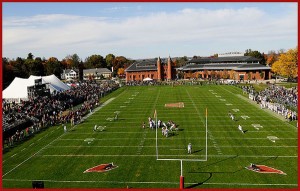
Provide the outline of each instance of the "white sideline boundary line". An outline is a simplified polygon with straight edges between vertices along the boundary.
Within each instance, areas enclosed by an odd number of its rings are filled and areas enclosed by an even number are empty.
[[[66,134],[64,133],[58,137],[45,146],[43,147],[35,153],[13,168],[1,176],[3,177],[10,173],[17,168],[26,162],[39,153],[46,148],[51,144]],[[104,106],[111,102],[111,101],[116,98],[111,98],[105,102],[100,106],[93,111],[98,111],[100,109]],[[85,118],[85,119],[89,117],[90,115],[89,113]],[[78,125],[74,125],[76,126],[72,126],[74,127],[70,129],[72,129],[76,127]],[[30,146],[34,144],[33,142]]]
[[[57,180],[41,179],[40,181],[39,179],[38,181],[62,183],[113,183],[122,184],[126,183],[127,184],[173,184],[177,185],[179,183],[177,182],[170,182],[166,181],[158,182],[140,182],[136,181],[132,182],[124,181],[97,181],[99,180],[93,181],[87,181],[81,180],[83,181],[69,180]],[[234,185],[253,186],[298,186],[298,184],[263,184],[255,183],[257,184],[249,183],[221,183],[219,182],[215,183],[211,182],[207,183],[204,182],[203,184],[210,185]],[[36,181],[38,180],[23,179],[3,179],[3,181],[10,181],[29,182]],[[184,183],[188,185],[199,184],[198,182],[190,183],[186,182]]]

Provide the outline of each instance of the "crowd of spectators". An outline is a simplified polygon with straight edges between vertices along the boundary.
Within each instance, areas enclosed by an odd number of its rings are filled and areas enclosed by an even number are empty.
[[[297,120],[298,95],[297,91],[298,91],[297,87],[290,88],[288,89],[282,86],[278,86],[274,84],[269,84],[268,88],[258,92],[256,91],[255,90],[253,86],[242,86],[243,91],[249,94],[249,98],[252,100],[257,102],[257,104],[260,104],[261,108],[266,108],[284,116],[287,120],[291,121],[292,120]]]
[[[6,143],[10,145],[14,142],[20,140],[26,136],[38,131],[43,128],[59,124],[70,123],[73,125],[80,122],[83,116],[98,106],[100,98],[118,88],[120,86],[113,81],[98,82],[94,82],[87,81],[79,83],[75,86],[72,86],[69,90],[62,92],[56,92],[49,96],[43,97],[36,97],[20,103],[9,103],[4,100],[2,105],[3,113],[3,132],[10,130],[22,123],[21,119],[26,120],[24,119],[30,120],[34,124],[30,127],[24,127],[21,129],[16,130],[14,134],[7,137],[8,142]]]

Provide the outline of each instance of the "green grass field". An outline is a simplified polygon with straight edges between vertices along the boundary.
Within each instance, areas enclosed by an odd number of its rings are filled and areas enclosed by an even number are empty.
[[[251,103],[242,94],[242,90],[234,86],[220,85],[209,86],[151,86],[123,87],[114,92],[101,100],[105,105],[99,108],[82,123],[72,128],[68,125],[69,131],[64,134],[62,126],[51,127],[7,152],[3,155],[2,182],[4,188],[31,188],[33,180],[43,180],[46,188],[124,188],[128,187],[135,188],[179,188],[180,166],[180,160],[183,160],[183,173],[186,188],[297,188],[298,172],[297,162],[298,158],[298,131],[294,123],[288,123]],[[157,113],[157,118],[165,122],[172,120],[179,125],[179,131],[169,137],[163,137],[159,128],[157,136],[157,156],[156,149],[156,131],[148,128],[148,116],[153,117],[155,109]],[[287,175],[272,173],[259,173],[245,169],[251,163],[268,166],[283,171]],[[110,171],[101,173],[97,172],[83,173],[86,169],[112,162],[119,167]],[[208,111],[207,153],[207,161],[205,161],[206,148],[205,113],[206,107]],[[184,108],[167,108],[164,104],[184,102]],[[93,128],[95,124],[107,127],[101,132],[94,132]],[[191,155],[187,154],[187,146],[189,142],[193,144],[193,151]],[[236,117],[237,121],[232,121],[227,114],[230,110]],[[115,115],[115,111],[119,111],[118,120],[110,121]],[[236,128],[240,124],[247,133],[243,133]],[[147,124],[147,129],[141,129],[143,120]],[[267,137],[273,136],[272,141]]]

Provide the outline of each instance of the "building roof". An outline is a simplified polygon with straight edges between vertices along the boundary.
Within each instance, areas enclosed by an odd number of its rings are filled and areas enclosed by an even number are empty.
[[[112,73],[109,69],[105,68],[95,68],[93,69],[85,69],[83,70],[83,74],[88,74],[93,73],[97,74],[96,73],[98,74],[107,73]]]
[[[253,70],[268,70],[272,69],[268,66],[262,65],[263,64],[251,63],[234,63],[210,64],[198,64],[190,63],[192,64],[188,64],[182,67],[177,69],[178,70],[186,71],[195,70],[234,70],[238,71]]]
[[[136,71],[153,71],[157,70],[157,60],[155,59],[146,59],[144,60],[139,60],[130,65],[126,70],[125,68],[125,72]]]
[[[125,72],[143,71],[156,71],[157,69],[157,62],[159,58],[161,65],[167,64],[168,61],[166,60],[170,59],[171,61],[171,58],[160,58],[160,56],[157,60],[156,58],[150,59],[137,60],[126,69],[125,68]]]
[[[80,71],[77,69],[67,69],[63,70],[64,72],[65,73],[71,73],[69,72],[74,71],[78,73]]]
[[[194,58],[187,62],[190,63],[204,64],[209,63],[216,63],[233,62],[259,62],[260,60],[260,59],[250,56],[230,56],[226,57],[208,57]]]

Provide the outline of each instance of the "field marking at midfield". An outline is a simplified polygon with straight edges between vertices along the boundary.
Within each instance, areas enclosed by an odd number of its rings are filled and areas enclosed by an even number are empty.
[[[94,180],[96,181],[88,180],[55,180],[43,179],[38,180],[41,181],[45,182],[64,183],[113,183],[122,184],[126,183],[127,184],[173,184],[178,185],[178,182],[170,182],[166,181],[158,182],[142,182],[136,181],[132,182],[124,181],[115,181],[117,180],[111,181],[104,181]],[[223,183],[219,182],[215,183],[212,182],[206,183],[205,182],[201,184],[212,185],[234,185],[253,186],[298,186],[298,184],[273,184],[247,183],[227,183],[229,182]],[[3,179],[3,181],[30,182],[31,182],[36,180],[24,179]],[[191,185],[200,184],[197,182],[193,183],[185,182],[185,185]]]
[[[51,144],[60,138],[65,135],[65,133],[59,136],[48,144],[43,147],[32,155],[16,166],[1,176],[3,177],[10,173],[23,164],[29,160],[33,157],[35,156],[50,145]],[[95,111],[99,110],[100,109],[104,106],[111,102],[111,101],[116,98],[110,98],[110,99],[103,103],[102,105],[95,109]],[[91,115],[88,115],[84,118],[87,118]],[[76,125],[71,128],[72,129],[74,128],[78,125]],[[30,146],[34,144],[33,142]],[[121,95],[120,93],[119,97]]]

